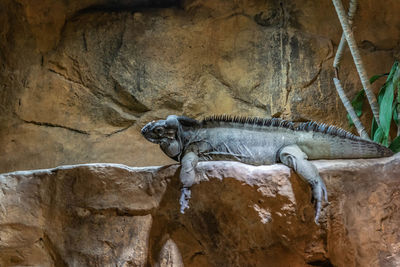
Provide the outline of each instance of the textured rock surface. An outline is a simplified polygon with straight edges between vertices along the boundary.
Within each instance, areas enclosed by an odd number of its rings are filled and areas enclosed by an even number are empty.
[[[316,2],[308,1],[241,0],[237,1],[215,0],[156,1],[150,0],[93,0],[73,1],[3,0],[0,4],[0,122],[0,172],[27,169],[47,168],[59,165],[93,162],[112,162],[138,166],[153,164],[164,164],[170,161],[149,144],[143,142],[138,130],[145,122],[171,114],[186,114],[197,118],[216,113],[281,117],[296,120],[317,120],[346,127],[345,113],[332,84],[332,55],[342,33],[330,0]],[[394,10],[398,10],[398,1],[392,0],[376,8],[376,1],[366,0],[361,3],[355,22],[356,36],[369,74],[386,73],[399,53],[397,37],[400,33],[400,18]],[[341,72],[343,83],[351,96],[360,88],[350,56],[346,53]]]
[[[54,169],[0,174],[0,266],[28,265],[41,266],[142,266],[146,265],[175,266],[198,266],[331,266],[400,266],[400,238],[398,227],[400,220],[400,180],[400,154],[389,158],[370,160],[315,161],[328,187],[330,205],[324,208],[320,227],[313,223],[313,208],[310,203],[310,191],[307,185],[283,165],[264,166],[256,167],[233,162],[211,162],[199,164],[197,175],[199,183],[193,187],[191,207],[184,215],[180,214],[178,202],[179,195],[178,166],[132,168],[122,165],[102,164],[67,166]]]

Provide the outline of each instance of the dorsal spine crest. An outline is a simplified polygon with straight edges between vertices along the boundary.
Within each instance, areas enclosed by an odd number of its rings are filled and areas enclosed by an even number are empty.
[[[201,123],[202,126],[207,126],[214,123],[224,123],[241,124],[244,126],[254,126],[279,127],[296,131],[301,131],[314,132],[321,133],[348,139],[357,140],[365,140],[348,132],[338,127],[312,121],[306,122],[296,123],[289,121],[277,118],[271,118],[249,117],[240,116],[218,115],[213,115],[215,116],[206,117]]]

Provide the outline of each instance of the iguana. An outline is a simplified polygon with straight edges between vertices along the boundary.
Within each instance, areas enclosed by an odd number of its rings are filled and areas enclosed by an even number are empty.
[[[189,207],[188,202],[191,196],[190,188],[195,181],[195,167],[199,161],[231,160],[253,165],[268,165],[276,163],[281,163],[291,168],[303,179],[310,184],[312,191],[312,198],[315,208],[315,220],[317,224],[320,215],[322,200],[328,201],[326,187],[315,166],[308,160],[323,159],[373,158],[390,156],[394,153],[389,149],[377,143],[361,138],[334,126],[312,122],[295,123],[277,118],[270,119],[241,117],[233,117],[225,115],[208,117],[201,121],[183,116],[170,115],[164,120],[153,121],[144,126],[141,131],[142,135],[149,141],[158,144],[164,153],[171,158],[181,163],[180,179],[183,185],[180,198],[181,214]]]

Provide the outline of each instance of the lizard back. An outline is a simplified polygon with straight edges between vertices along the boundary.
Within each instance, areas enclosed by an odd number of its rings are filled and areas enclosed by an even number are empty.
[[[276,155],[279,149],[286,145],[296,144],[305,152],[309,159],[363,158],[369,158],[389,156],[393,154],[391,150],[381,145],[354,135],[340,128],[320,123],[312,122],[306,122],[296,123],[276,118],[268,119],[253,117],[234,117],[225,115],[209,117],[192,125],[186,125],[184,132],[186,132],[185,147],[189,149],[194,145],[198,149],[200,160],[234,160],[256,165],[267,164],[271,164],[277,162]]]

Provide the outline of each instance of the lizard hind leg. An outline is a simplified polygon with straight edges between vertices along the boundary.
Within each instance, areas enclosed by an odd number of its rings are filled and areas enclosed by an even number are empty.
[[[312,189],[312,201],[315,207],[315,222],[317,225],[322,207],[322,202],[323,198],[328,203],[326,186],[320,176],[316,167],[312,163],[307,160],[307,155],[296,145],[289,145],[281,149],[278,156],[281,162],[285,165],[294,169],[295,172],[304,180],[309,183]]]

